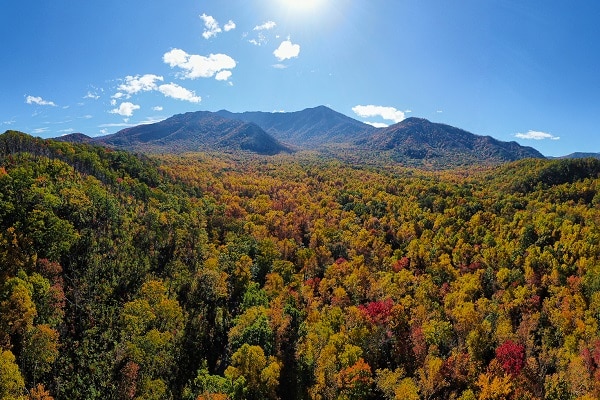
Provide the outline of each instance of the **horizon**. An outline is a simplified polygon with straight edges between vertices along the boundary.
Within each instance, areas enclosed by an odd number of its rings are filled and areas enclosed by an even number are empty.
[[[575,6],[537,1],[525,5],[512,1],[497,1],[484,4],[471,0],[455,6],[436,1],[369,4],[347,0],[301,2],[290,0],[264,0],[220,2],[183,0],[175,7],[163,0],[144,6],[112,0],[102,4],[69,4],[61,0],[50,5],[38,0],[7,5],[0,19],[0,31],[6,39],[5,51],[11,58],[0,70],[7,79],[0,103],[0,130],[17,130],[45,138],[78,132],[93,137],[114,133],[123,128],[163,120],[177,114],[193,111],[231,111],[294,112],[323,105],[351,118],[379,127],[392,125],[413,116],[456,127],[477,134],[532,147],[549,158],[577,152],[600,152],[595,115],[600,115],[600,101],[596,95],[600,80],[595,68],[600,58],[600,44],[593,40],[600,32],[595,20],[600,13],[600,5],[592,2]]]

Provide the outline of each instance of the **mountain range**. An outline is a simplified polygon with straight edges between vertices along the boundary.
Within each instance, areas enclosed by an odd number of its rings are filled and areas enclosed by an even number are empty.
[[[306,150],[317,151],[336,157],[353,160],[378,161],[391,160],[409,165],[454,166],[463,164],[486,163],[497,163],[527,158],[545,158],[538,150],[513,142],[503,142],[488,136],[477,135],[455,127],[418,118],[409,118],[386,128],[377,128],[351,118],[324,106],[320,106],[295,112],[253,112],[235,113],[223,110],[217,112],[199,111],[175,115],[160,122],[127,128],[110,135],[92,138],[79,133],[63,136],[57,140],[94,143],[142,152],[161,153],[176,153],[196,151],[236,151],[243,150],[265,155]]]

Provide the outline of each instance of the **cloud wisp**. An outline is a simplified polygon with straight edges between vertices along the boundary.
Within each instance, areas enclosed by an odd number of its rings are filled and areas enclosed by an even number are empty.
[[[385,123],[379,122],[372,122],[366,121],[365,123],[372,126],[376,128],[385,128],[389,126],[390,125]]]
[[[211,38],[224,31],[228,32],[236,28],[236,25],[234,21],[230,20],[223,26],[223,30],[217,20],[212,16],[211,16],[204,13],[198,17],[204,22],[204,30],[202,36],[207,40]]]
[[[41,97],[34,96],[28,95],[26,98],[26,103],[29,104],[34,104],[44,106],[51,106],[55,107],[56,105],[54,102],[45,100]]]
[[[164,54],[163,61],[171,67],[177,67],[183,70],[178,76],[184,79],[210,78],[225,70],[231,70],[235,68],[237,64],[235,60],[226,54],[211,54],[207,57],[200,55],[188,54],[183,50],[175,48]],[[222,81],[223,74],[219,75]],[[231,75],[230,73],[227,77],[228,79]]]
[[[260,25],[255,26],[252,30],[256,31],[270,30],[276,27],[278,25],[273,21],[268,21]]]
[[[385,120],[390,121],[396,123],[400,122],[405,119],[405,113],[393,107],[386,106],[368,105],[358,105],[352,108],[353,112],[360,117],[364,118],[379,117]],[[366,122],[369,124],[378,127],[382,127],[386,124],[380,123],[376,123]]]
[[[86,95],[82,98],[85,99],[90,99],[97,100],[101,97],[97,93],[89,91],[88,91]]]
[[[549,133],[538,131],[529,130],[527,133],[517,133],[516,132],[515,137],[522,139],[531,140],[559,140],[560,138]]]

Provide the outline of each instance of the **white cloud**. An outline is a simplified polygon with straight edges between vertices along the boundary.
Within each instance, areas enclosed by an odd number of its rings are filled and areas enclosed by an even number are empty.
[[[55,102],[45,100],[41,97],[37,97],[28,95],[26,98],[26,103],[29,104],[35,104],[45,106],[56,106]]]
[[[199,103],[201,100],[201,96],[196,96],[194,92],[189,90],[174,83],[167,84],[161,85],[157,88],[161,93],[168,97],[175,98],[173,99],[183,100],[195,103]]]
[[[44,128],[39,128],[33,129],[32,133],[35,134],[39,134],[47,132],[50,129],[46,127],[42,127]]]
[[[141,108],[140,107],[140,106],[132,103],[130,102],[122,102],[119,107],[114,109],[110,111],[109,112],[113,114],[116,114],[127,117],[131,117],[132,116],[134,111]]]
[[[560,138],[549,133],[538,131],[529,130],[527,133],[519,133],[515,134],[515,137],[522,139],[535,140],[543,140],[547,139],[554,140],[559,140]]]
[[[66,129],[60,130],[57,132],[65,134],[69,134],[75,131],[74,130],[73,128],[70,128]]]
[[[374,127],[379,128],[384,128],[389,126],[389,125],[385,123],[375,122],[370,122],[366,121],[365,123]]]
[[[146,74],[142,76],[138,75],[134,76],[127,76],[124,83],[118,86],[119,92],[112,96],[114,98],[120,98],[126,95],[127,99],[131,97],[131,95],[135,94],[141,91],[151,91],[157,89],[157,81],[163,81],[163,77],[152,74]]]
[[[205,39],[209,39],[214,36],[215,36],[222,31],[217,21],[211,16],[207,15],[203,13],[200,17],[204,22],[205,29],[202,35]]]
[[[236,25],[234,21],[230,20],[225,24],[223,28],[225,32],[227,32],[232,30],[236,28]]]
[[[149,117],[145,120],[140,122],[139,124],[141,125],[145,125],[152,124],[163,121],[166,118],[153,118]]]
[[[163,107],[161,106],[156,106],[151,109],[154,111],[163,111]]]
[[[230,70],[236,67],[236,60],[225,54],[211,54],[207,57],[199,55],[191,55],[180,49],[174,49],[164,54],[163,61],[173,67],[178,67],[184,70],[181,76],[188,79],[205,78],[213,77],[216,74],[224,70]]]
[[[284,64],[279,63],[277,64],[271,65],[274,67],[272,68],[281,69],[285,69],[289,67]]]
[[[226,81],[232,76],[232,72],[228,70],[224,70],[219,72],[215,75],[215,79],[221,81]]]
[[[276,27],[276,23],[273,21],[268,21],[260,25],[256,26],[252,29],[255,31],[268,30],[274,29],[272,28]]]
[[[168,64],[172,67],[187,63],[190,56],[184,51],[180,49],[175,48],[168,52],[163,55],[163,62]]]
[[[299,56],[300,50],[300,46],[297,44],[293,44],[289,39],[282,42],[280,45],[273,53],[278,60],[281,61],[288,59],[294,58]]]
[[[366,118],[379,116],[385,120],[389,120],[395,123],[400,122],[405,119],[405,113],[393,107],[380,106],[372,105],[358,105],[352,108],[352,109],[355,114],[361,117]]]

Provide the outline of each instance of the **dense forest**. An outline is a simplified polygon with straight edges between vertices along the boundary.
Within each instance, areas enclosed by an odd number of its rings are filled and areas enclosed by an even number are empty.
[[[600,160],[525,160],[497,166],[445,171],[425,171],[392,166],[369,167],[305,155],[194,154],[147,157],[97,146],[46,141],[11,131],[0,136],[0,399],[450,399],[600,399]]]

